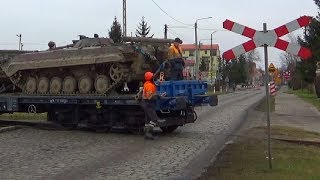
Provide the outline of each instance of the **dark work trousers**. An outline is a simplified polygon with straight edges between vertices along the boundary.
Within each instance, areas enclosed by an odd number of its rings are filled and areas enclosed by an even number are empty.
[[[141,106],[145,112],[146,117],[145,120],[145,124],[149,124],[150,121],[153,121],[155,124],[159,118],[156,113],[155,109],[156,105],[154,100],[149,100],[143,99],[141,103]]]
[[[170,80],[183,80],[183,74],[184,62],[182,58],[179,58],[170,60],[171,62],[170,61],[171,67],[171,75]]]

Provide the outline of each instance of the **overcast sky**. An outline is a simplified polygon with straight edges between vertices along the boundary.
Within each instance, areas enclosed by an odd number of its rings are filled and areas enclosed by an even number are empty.
[[[268,29],[273,29],[279,26],[295,19],[303,15],[316,16],[318,10],[312,0],[218,0],[152,0],[127,0],[127,31],[129,36],[131,32],[134,34],[137,25],[140,21],[142,16],[145,16],[146,20],[151,27],[151,32],[156,37],[163,37],[164,24],[169,24],[169,38],[180,37],[186,43],[194,43],[194,30],[192,25],[196,19],[210,16],[214,17],[211,19],[198,21],[198,27],[202,29],[198,34],[199,39],[210,39],[210,35],[214,30],[218,30],[213,36],[213,41],[219,45],[222,52],[223,52],[237,45],[247,41],[248,39],[229,31],[225,31],[222,27],[223,20],[228,19],[249,26],[255,29],[261,30],[264,22],[268,23]],[[74,39],[78,39],[77,35],[93,36],[94,32],[102,36],[108,36],[108,32],[115,16],[116,16],[122,25],[122,0],[8,0],[0,0],[0,21],[1,19],[0,49],[18,49],[18,38],[16,34],[22,34],[22,41],[24,44],[24,49],[35,49],[40,50],[47,49],[47,43],[52,40],[56,42],[58,46],[68,44]],[[269,47],[270,51],[269,60],[279,66],[279,51]],[[154,2],[156,2],[167,14],[159,9]],[[208,40],[201,41],[206,44],[211,44]],[[262,58],[263,56],[261,49],[259,49]],[[178,22],[169,17],[174,17]],[[294,33],[300,34],[301,30]],[[258,64],[263,67],[263,62]],[[183,25],[190,24],[190,26]]]

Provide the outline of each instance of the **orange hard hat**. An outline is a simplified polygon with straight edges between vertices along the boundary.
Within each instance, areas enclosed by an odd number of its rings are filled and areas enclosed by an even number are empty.
[[[145,75],[145,80],[148,81],[152,80],[153,76],[153,73],[151,72],[146,72]]]

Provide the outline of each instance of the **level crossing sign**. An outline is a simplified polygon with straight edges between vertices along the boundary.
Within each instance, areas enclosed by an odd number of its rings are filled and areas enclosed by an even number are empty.
[[[269,66],[269,71],[270,73],[274,73],[275,71],[276,70],[274,65],[273,64],[272,62]]]
[[[302,27],[309,25],[311,21],[311,17],[307,16],[303,16],[299,18],[286,24],[279,27],[273,30],[269,30],[265,32],[258,31],[249,27],[244,26],[235,22],[228,20],[228,19],[223,22],[223,28],[236,33],[252,39],[223,53],[223,57],[228,61],[234,59],[238,56],[245,53],[250,51],[265,44],[269,46],[274,47],[300,57],[303,59],[308,59],[311,55],[311,51],[308,49],[300,46],[296,44],[290,43],[279,38]]]
[[[247,27],[227,19],[223,23],[223,28],[233,32],[237,33],[246,37],[252,39],[227,51],[223,53],[223,58],[227,61],[234,59],[238,56],[245,53],[255,49],[256,48],[262,46],[264,47],[265,67],[265,72],[266,100],[267,105],[266,108],[267,115],[268,137],[268,154],[269,168],[272,169],[271,156],[271,138],[270,131],[271,133],[270,112],[270,103],[269,90],[273,95],[276,88],[269,89],[268,83],[269,81],[269,76],[268,71],[273,70],[273,68],[268,68],[268,48],[269,46],[277,48],[286,52],[300,57],[303,59],[308,59],[312,54],[310,50],[306,48],[300,46],[296,44],[290,43],[279,38],[302,27],[309,25],[311,22],[311,17],[307,16],[303,16],[299,18],[279,27],[272,30],[267,30],[267,24],[263,22],[263,31],[258,31],[249,27]]]

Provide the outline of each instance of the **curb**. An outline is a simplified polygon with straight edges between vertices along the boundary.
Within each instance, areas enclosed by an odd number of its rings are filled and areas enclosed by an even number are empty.
[[[8,127],[4,127],[0,128],[0,133],[11,131],[18,129],[22,128],[21,127],[15,126],[6,126]]]
[[[196,168],[197,170],[193,172],[188,172],[184,171],[185,176],[183,176],[179,178],[186,179],[198,179],[204,174],[205,174],[208,168],[212,164],[216,161],[216,159],[219,154],[226,146],[231,139],[235,138],[236,137],[232,137],[232,133],[236,132],[240,129],[242,125],[247,119],[249,112],[250,111],[263,101],[264,96],[261,97],[261,98],[244,110],[238,118],[239,119],[238,123],[234,125],[234,128],[230,129],[229,134],[225,139],[221,139],[214,143],[216,145],[214,145],[210,143],[207,149],[202,152],[199,157],[196,158],[199,159],[207,159],[205,163],[200,167]],[[210,151],[214,151],[217,153],[210,153]],[[201,168],[201,170],[199,169],[197,168]]]

